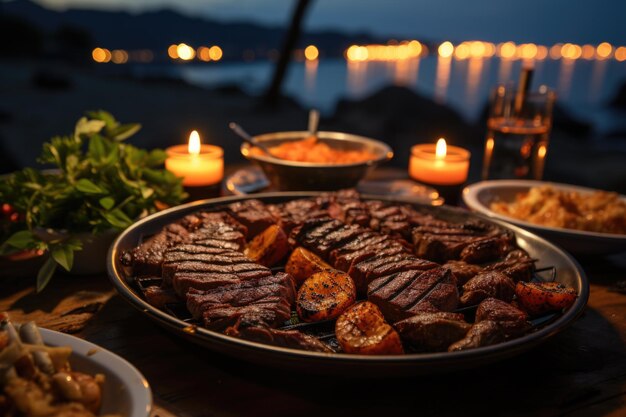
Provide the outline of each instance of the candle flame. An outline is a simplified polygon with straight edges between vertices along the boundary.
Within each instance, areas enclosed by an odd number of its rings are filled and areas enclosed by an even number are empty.
[[[447,153],[447,149],[446,142],[444,138],[439,138],[436,145],[435,155],[436,159],[441,160],[445,158]]]
[[[190,154],[197,155],[200,153],[201,145],[201,143],[199,135],[197,131],[193,130],[190,135],[189,138],[188,147],[188,151]]]

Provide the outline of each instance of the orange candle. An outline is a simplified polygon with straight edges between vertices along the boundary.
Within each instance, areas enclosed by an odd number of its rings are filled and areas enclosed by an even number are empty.
[[[178,145],[170,147],[166,149],[167,157],[165,164],[166,169],[172,172],[179,177],[183,177],[183,185],[194,187],[214,185],[222,181],[224,168],[223,153],[223,149],[217,146],[201,144],[198,132],[194,130],[191,132],[188,145]]]
[[[462,148],[453,146],[447,146],[444,138],[440,138],[436,145],[432,144],[420,144],[412,147],[409,168],[409,173],[412,178],[418,181],[436,185],[458,185],[462,184],[467,180],[469,168],[470,152]]]

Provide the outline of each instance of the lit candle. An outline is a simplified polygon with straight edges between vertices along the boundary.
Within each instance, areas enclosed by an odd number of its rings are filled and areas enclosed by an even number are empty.
[[[470,152],[462,148],[453,146],[447,146],[444,138],[440,138],[436,145],[430,144],[420,144],[412,147],[409,168],[409,173],[411,177],[418,181],[430,184],[439,185],[458,185],[462,184],[467,180],[469,168]]]
[[[167,157],[165,164],[166,169],[172,172],[179,177],[183,177],[183,185],[189,187],[198,187],[214,185],[220,183],[223,178],[224,165],[223,158],[223,149],[217,146],[201,144],[198,132],[194,130],[190,133],[188,145],[178,145],[170,147],[166,149]]]

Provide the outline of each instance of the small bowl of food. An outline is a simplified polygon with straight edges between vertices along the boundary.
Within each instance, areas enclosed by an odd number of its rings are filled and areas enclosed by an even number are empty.
[[[389,160],[394,156],[391,148],[383,142],[365,137],[341,132],[319,131],[314,137],[307,131],[287,131],[259,135],[254,137],[255,141],[263,145],[265,149],[244,142],[241,147],[241,153],[249,160],[259,165],[274,188],[283,191],[293,191],[302,190],[329,191],[353,187],[379,164]]]

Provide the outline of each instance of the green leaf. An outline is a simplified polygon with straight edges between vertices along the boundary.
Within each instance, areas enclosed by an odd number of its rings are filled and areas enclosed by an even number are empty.
[[[131,225],[132,221],[121,209],[116,209],[109,212],[101,212],[102,216],[115,228],[123,229]]]
[[[94,135],[90,137],[88,148],[88,156],[98,161],[106,157],[107,152],[105,142],[103,138],[99,135]]]
[[[107,210],[109,210],[115,205],[115,201],[112,197],[106,196],[108,197],[104,197],[99,200],[100,205]]]
[[[51,249],[51,254],[53,259],[67,271],[69,271],[73,264],[73,260],[74,256],[73,249],[66,245],[62,244],[56,245]]]
[[[80,136],[84,134],[87,135],[100,132],[106,125],[106,122],[102,120],[89,120],[83,116],[77,123],[75,128],[74,137],[76,141],[80,140]]]
[[[8,238],[4,243],[4,245],[11,246],[18,249],[25,249],[29,247],[35,243],[35,238],[30,230],[23,230],[15,233]]]
[[[47,285],[52,277],[57,267],[57,262],[50,255],[45,262],[38,272],[36,283],[36,289],[37,293],[41,292]]]
[[[76,189],[84,193],[91,194],[100,194],[105,193],[105,190],[104,190],[95,184],[91,181],[85,178],[82,178],[76,182]]]
[[[104,110],[98,110],[96,111],[90,111],[86,112],[87,116],[88,116],[92,119],[96,119],[104,122],[107,128],[111,129],[117,126],[119,122],[117,122],[112,114]]]
[[[122,141],[132,136],[140,130],[142,126],[139,124],[122,124],[115,128],[108,131],[108,135],[117,141]]]

